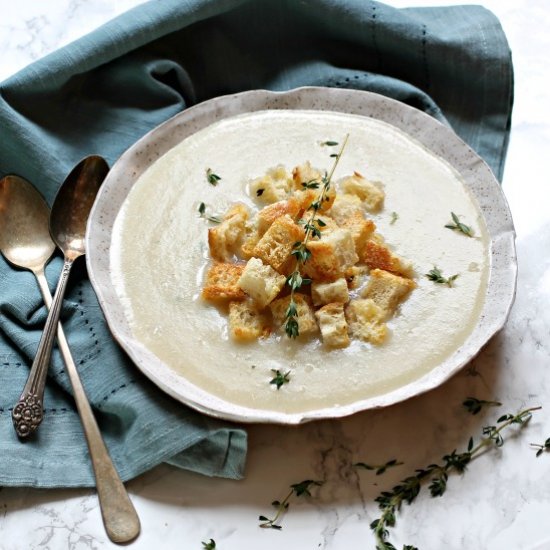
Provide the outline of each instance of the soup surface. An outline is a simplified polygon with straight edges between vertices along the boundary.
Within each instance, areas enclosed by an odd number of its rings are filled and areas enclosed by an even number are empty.
[[[294,413],[346,404],[385,393],[414,381],[433,369],[459,349],[476,325],[483,304],[488,274],[488,238],[482,214],[455,170],[405,133],[385,123],[365,117],[331,112],[282,110],[257,112],[224,119],[190,136],[159,159],[136,181],[115,223],[111,250],[112,278],[124,305],[134,337],[183,377],[199,387],[230,402],[248,407]],[[370,217],[393,250],[413,264],[417,286],[388,324],[389,336],[383,345],[375,346],[354,340],[348,348],[328,350],[317,339],[291,341],[283,332],[249,344],[238,344],[228,337],[226,315],[200,297],[205,270],[209,264],[207,233],[210,222],[198,215],[199,203],[205,203],[207,214],[225,213],[234,202],[242,202],[257,210],[260,206],[248,192],[249,182],[280,163],[289,170],[306,161],[321,169],[332,166],[331,151],[323,142],[342,141],[347,133],[350,139],[334,176],[333,181],[357,171],[370,180],[382,183],[386,196],[383,211]],[[446,277],[459,274],[452,287],[431,281],[424,276],[436,265]],[[444,227],[451,222],[451,211],[474,230],[474,238]],[[277,390],[271,380],[274,370],[290,371],[289,382]],[[208,167],[222,179],[214,186],[206,180]]]

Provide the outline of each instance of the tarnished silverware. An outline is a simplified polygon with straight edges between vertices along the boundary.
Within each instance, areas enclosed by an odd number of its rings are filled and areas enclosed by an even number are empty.
[[[55,248],[49,232],[48,223],[50,214],[48,206],[38,191],[26,180],[17,176],[9,175],[0,180],[0,250],[6,259],[15,266],[32,271],[36,277],[44,301],[49,309],[52,299],[44,273],[44,269]],[[114,542],[120,543],[132,541],[140,533],[140,524],[138,516],[116,471],[102,438],[81,382],[63,330],[59,322],[57,330],[58,343],[73,389],[76,403],[91,457],[103,520],[109,538]]]

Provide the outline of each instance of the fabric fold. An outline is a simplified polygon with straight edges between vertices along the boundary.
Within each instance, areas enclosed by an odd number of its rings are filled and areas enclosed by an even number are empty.
[[[512,64],[508,45],[497,18],[479,6],[398,9],[370,0],[185,0],[165,0],[141,4],[86,36],[36,62],[0,84],[0,120],[4,134],[0,144],[0,174],[16,173],[32,181],[50,203],[62,181],[79,160],[89,154],[102,154],[111,165],[129,146],[157,125],[194,104],[216,96],[251,89],[285,90],[308,85],[359,89],[382,93],[426,112],[450,126],[487,161],[499,179],[502,174],[509,134],[513,94]],[[239,478],[244,472],[247,437],[243,428],[204,416],[169,398],[141,374],[113,340],[87,276],[84,262],[76,264],[61,316],[79,371],[114,461],[124,479],[129,479],[164,461],[202,474]],[[89,486],[95,483],[65,369],[58,352],[54,351],[46,392],[46,416],[37,437],[21,445],[11,427],[10,410],[24,385],[46,315],[33,275],[10,267],[2,257],[0,264],[0,479],[1,485],[64,486]],[[62,266],[59,255],[48,266],[47,275],[52,291]]]

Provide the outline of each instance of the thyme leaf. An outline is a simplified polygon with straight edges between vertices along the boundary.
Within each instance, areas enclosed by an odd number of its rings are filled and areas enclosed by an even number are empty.
[[[442,272],[435,266],[427,273],[425,275],[428,279],[436,283],[441,284],[445,284],[451,288],[453,286],[453,282],[458,278],[459,274],[453,275],[447,278],[443,276]]]
[[[222,220],[217,216],[213,215],[207,215],[206,212],[206,206],[204,202],[201,202],[198,208],[198,210],[200,217],[205,219],[213,223],[221,223]]]
[[[328,147],[338,146],[339,144],[338,142],[329,140],[328,141],[322,142],[321,145],[324,146],[330,146]]]
[[[390,223],[389,221],[390,225],[396,224],[395,223],[399,218],[399,217],[398,213],[394,211],[394,212],[391,213],[391,220]]]
[[[290,376],[290,371],[287,371],[284,373],[277,369],[271,369],[271,372],[274,373],[274,377],[271,379],[270,384],[275,384],[278,391],[284,384],[286,384],[290,382],[289,374]]]
[[[481,400],[474,397],[467,397],[462,404],[471,414],[476,415],[481,411],[483,407],[488,406],[493,406],[497,407],[502,405],[502,403],[495,401]]]
[[[468,226],[460,221],[457,215],[453,212],[451,212],[451,216],[454,223],[450,223],[445,225],[446,228],[457,231],[461,232],[469,237],[473,237],[473,230]]]
[[[216,548],[216,542],[212,539],[211,538],[209,542],[202,542],[203,548],[203,550],[215,550]]]
[[[546,451],[550,451],[550,438],[547,438],[543,444],[537,444],[531,443],[530,446],[535,448],[537,449],[536,456],[537,457],[538,457],[543,454],[542,453]]]
[[[207,180],[211,185],[216,186],[217,184],[221,179],[221,177],[215,173],[209,168],[206,169],[206,174]]]
[[[389,468],[405,464],[402,462],[398,462],[397,459],[392,459],[381,465],[373,465],[362,462],[355,463],[354,466],[357,467],[372,471],[375,471],[375,475],[381,475],[385,473]]]
[[[276,512],[273,518],[269,518],[263,515],[259,515],[260,527],[281,530],[282,528],[279,521],[284,513],[288,510],[290,503],[290,498],[294,495],[297,497],[306,496],[311,497],[311,487],[316,486],[320,486],[324,483],[322,481],[308,479],[298,483],[290,485],[290,491],[282,501],[274,500],[271,504],[276,508]]]

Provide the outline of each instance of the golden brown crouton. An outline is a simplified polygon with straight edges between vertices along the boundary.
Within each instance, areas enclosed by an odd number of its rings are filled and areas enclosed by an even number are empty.
[[[321,173],[316,169],[311,167],[309,161],[304,164],[296,167],[292,170],[293,178],[294,195],[300,203],[304,211],[308,211],[312,203],[318,199],[323,189],[323,179]],[[325,193],[325,196],[317,212],[327,212],[332,206],[336,197],[336,189],[332,183]],[[310,186],[315,185],[315,187]]]
[[[370,181],[365,178],[358,172],[354,172],[353,176],[347,177],[340,183],[341,187],[345,193],[355,195],[362,201],[366,209],[372,212],[376,212],[381,209],[385,196],[384,192],[379,185]]]
[[[398,305],[416,285],[414,281],[410,280],[380,269],[375,269],[370,271],[370,279],[367,285],[361,294],[363,298],[372,299],[383,311],[386,317],[390,317],[394,312]]]
[[[304,236],[303,229],[299,226],[287,215],[277,219],[266,232],[254,248],[254,256],[261,259],[263,263],[271,265],[274,269],[279,271],[285,263],[291,252],[295,243],[302,240]]]
[[[207,273],[205,286],[202,291],[202,297],[207,300],[213,301],[228,300],[242,300],[246,298],[244,291],[238,286],[238,282],[243,272],[245,266],[241,264],[220,263],[216,262],[210,268]]]
[[[286,170],[284,166],[280,165],[267,171],[265,175],[252,181],[250,185],[250,189],[252,196],[267,204],[270,204],[287,198],[290,192],[292,184],[292,176]]]
[[[348,333],[348,325],[345,318],[344,311],[344,305],[341,303],[329,303],[318,310],[315,314],[319,324],[324,345],[331,347],[338,348],[348,347],[350,340]]]
[[[216,227],[208,229],[208,240],[210,252],[213,259],[220,261],[226,261],[230,259],[238,247],[245,232],[245,225],[248,218],[248,210],[246,206],[242,204],[235,204],[227,213],[220,224]]]
[[[315,305],[334,303],[347,303],[349,300],[349,296],[348,287],[345,278],[340,278],[332,282],[325,283],[312,281],[311,292],[313,303]]]
[[[300,335],[309,334],[319,331],[318,329],[310,299],[302,294],[294,294],[294,301],[296,305],[297,313],[298,330]],[[274,326],[280,327],[284,326],[287,318],[286,314],[290,301],[290,296],[286,296],[275,300],[269,306],[271,310],[273,317]]]
[[[380,235],[376,234],[365,243],[361,255],[361,260],[372,269],[380,269],[407,276],[412,275],[412,265],[407,261],[392,252],[384,242]]]
[[[271,333],[269,316],[264,312],[259,311],[255,305],[250,301],[242,301],[240,302],[230,302],[229,307],[229,332],[234,339],[240,341],[248,341],[267,336]]]
[[[263,208],[258,214],[258,232],[261,237],[273,223],[277,219],[287,214],[293,219],[296,219],[301,209],[300,203],[293,197],[286,200],[276,202]]]
[[[283,287],[286,281],[286,277],[280,274],[269,265],[264,265],[260,259],[252,257],[247,263],[238,282],[239,287],[243,290],[253,299],[257,306],[261,309],[268,305],[271,301],[275,299]]]
[[[359,259],[355,251],[353,239],[349,231],[342,229],[335,229],[319,240],[308,241],[307,247],[311,253],[311,256],[304,265],[303,272],[313,280],[322,281],[333,281],[342,276],[346,269],[354,265]]]
[[[355,300],[351,300],[345,309],[345,313],[352,336],[374,344],[379,344],[383,342],[386,337],[387,329],[384,319],[385,317],[384,312],[372,299],[359,299]]]
[[[360,255],[364,248],[368,240],[375,231],[376,227],[373,221],[368,219],[365,219],[362,214],[352,214],[339,225],[343,228],[349,230],[352,235],[354,241],[356,252]]]

